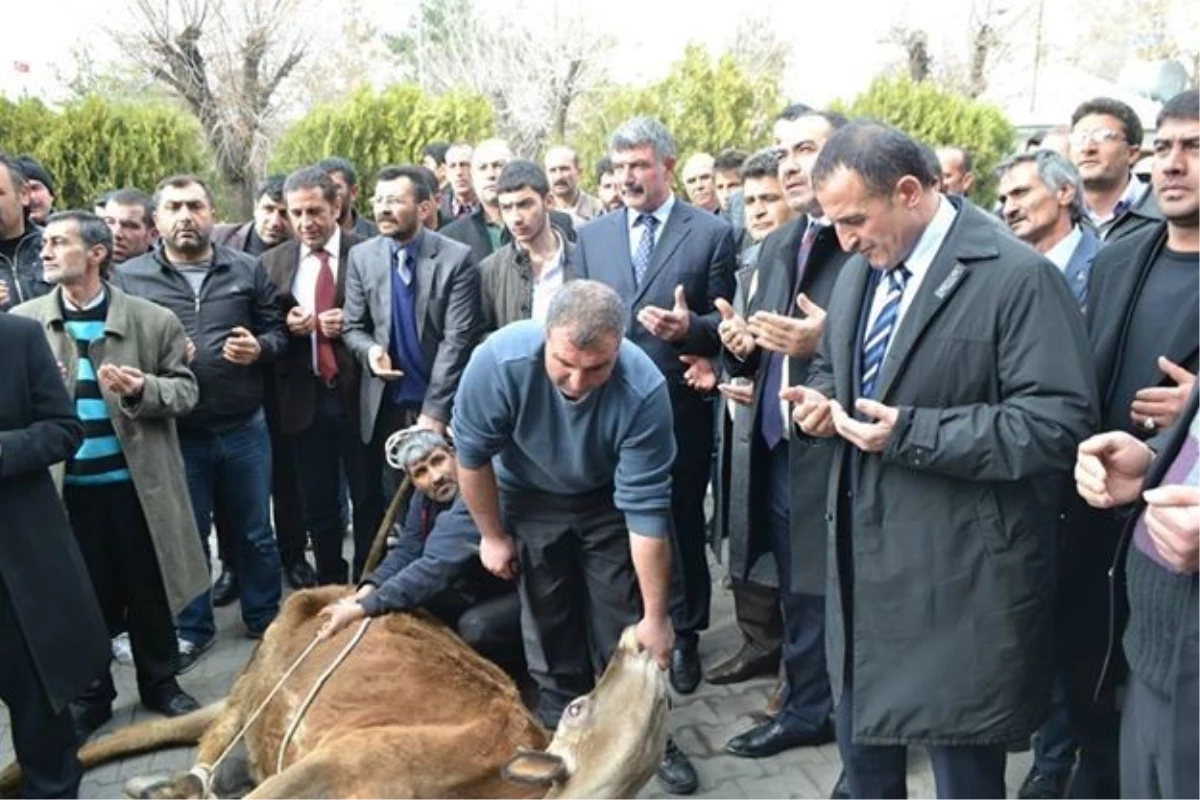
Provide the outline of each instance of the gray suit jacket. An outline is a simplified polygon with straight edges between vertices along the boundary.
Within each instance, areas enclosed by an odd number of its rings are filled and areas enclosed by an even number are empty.
[[[448,423],[459,379],[480,333],[479,274],[469,248],[426,229],[416,263],[417,294],[415,304],[419,340],[427,361],[431,364],[430,378],[421,413]],[[364,442],[370,442],[386,384],[371,372],[367,355],[373,344],[389,351],[392,323],[391,277],[392,273],[391,239],[379,235],[350,249],[346,270],[343,340],[363,366],[360,387],[361,434]]]

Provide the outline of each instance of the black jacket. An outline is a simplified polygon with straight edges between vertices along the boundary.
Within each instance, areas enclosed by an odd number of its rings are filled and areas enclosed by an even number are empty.
[[[263,406],[263,381],[260,365],[273,362],[287,347],[287,338],[274,287],[257,259],[221,245],[213,245],[213,264],[197,297],[185,276],[166,260],[161,244],[150,252],[124,263],[114,282],[122,289],[166,307],[178,316],[196,348],[196,357],[189,365],[200,383],[200,400],[192,414],[180,420],[180,429],[226,432],[241,426]],[[258,363],[244,367],[225,360],[221,352],[232,328],[243,326],[256,336],[262,351]]]
[[[26,218],[26,227],[25,232],[19,241],[13,259],[0,254],[0,281],[6,285],[8,292],[8,300],[0,305],[0,311],[7,311],[21,303],[46,294],[54,287],[44,280],[40,253],[43,245],[42,230]]]
[[[469,216],[458,219],[441,228],[438,232],[449,238],[469,246],[472,250],[474,260],[477,265],[494,252],[486,227],[487,221],[485,210],[481,207]],[[576,241],[576,234],[571,217],[564,212],[550,210],[550,223],[561,233],[568,242]],[[500,245],[505,245],[512,241],[512,237],[506,226],[501,228]]]
[[[106,669],[110,657],[108,635],[87,570],[51,476],[51,468],[76,452],[85,434],[39,322],[14,315],[0,313],[0,478],[0,599],[20,633],[5,624],[0,643],[10,664],[23,659],[12,654],[23,647],[51,706],[60,711]]]

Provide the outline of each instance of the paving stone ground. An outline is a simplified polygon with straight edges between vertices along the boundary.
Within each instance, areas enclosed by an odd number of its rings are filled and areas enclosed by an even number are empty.
[[[836,745],[792,750],[768,759],[754,760],[732,757],[723,752],[725,741],[753,725],[752,715],[764,708],[773,680],[765,678],[731,686],[715,686],[704,683],[692,696],[677,698],[673,713],[674,734],[679,745],[691,756],[701,779],[697,798],[827,798],[841,770]],[[194,670],[180,678],[180,683],[204,705],[225,695],[256,643],[247,638],[235,605],[215,611],[219,630],[216,643]],[[137,775],[189,769],[195,748],[178,748],[103,766],[87,773],[81,787],[81,798],[120,798],[125,781]],[[701,638],[701,656],[706,669],[734,651],[738,642],[730,592],[721,586],[722,567],[714,565],[712,627]],[[128,666],[113,666],[119,693],[114,709],[114,717],[97,735],[154,715],[138,705],[134,669]],[[933,775],[922,751],[910,751],[908,781],[911,798],[934,797]],[[1028,752],[1009,757],[1007,777],[1011,797],[1031,764]],[[0,717],[0,761],[6,763],[13,759],[7,714]],[[639,796],[645,798],[669,798],[654,781]]]

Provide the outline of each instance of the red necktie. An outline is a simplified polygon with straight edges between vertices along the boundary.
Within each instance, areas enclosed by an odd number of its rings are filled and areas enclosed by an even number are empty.
[[[330,264],[328,252],[322,249],[314,252],[320,264],[315,287],[314,311],[316,316],[335,307],[336,284]],[[318,373],[322,380],[328,384],[338,375],[338,368],[332,341],[322,333],[318,324],[316,331],[317,339],[317,359]]]

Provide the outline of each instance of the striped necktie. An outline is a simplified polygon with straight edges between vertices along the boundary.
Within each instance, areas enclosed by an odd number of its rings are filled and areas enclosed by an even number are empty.
[[[655,244],[655,233],[658,223],[658,219],[652,215],[643,213],[639,215],[635,223],[635,227],[642,226],[642,231],[633,260],[635,283],[640,289],[651,261]]]
[[[904,291],[911,273],[903,264],[886,273],[889,289],[885,302],[864,340],[862,352],[860,391],[861,397],[874,399],[877,379],[881,370],[891,336],[895,328]]]

